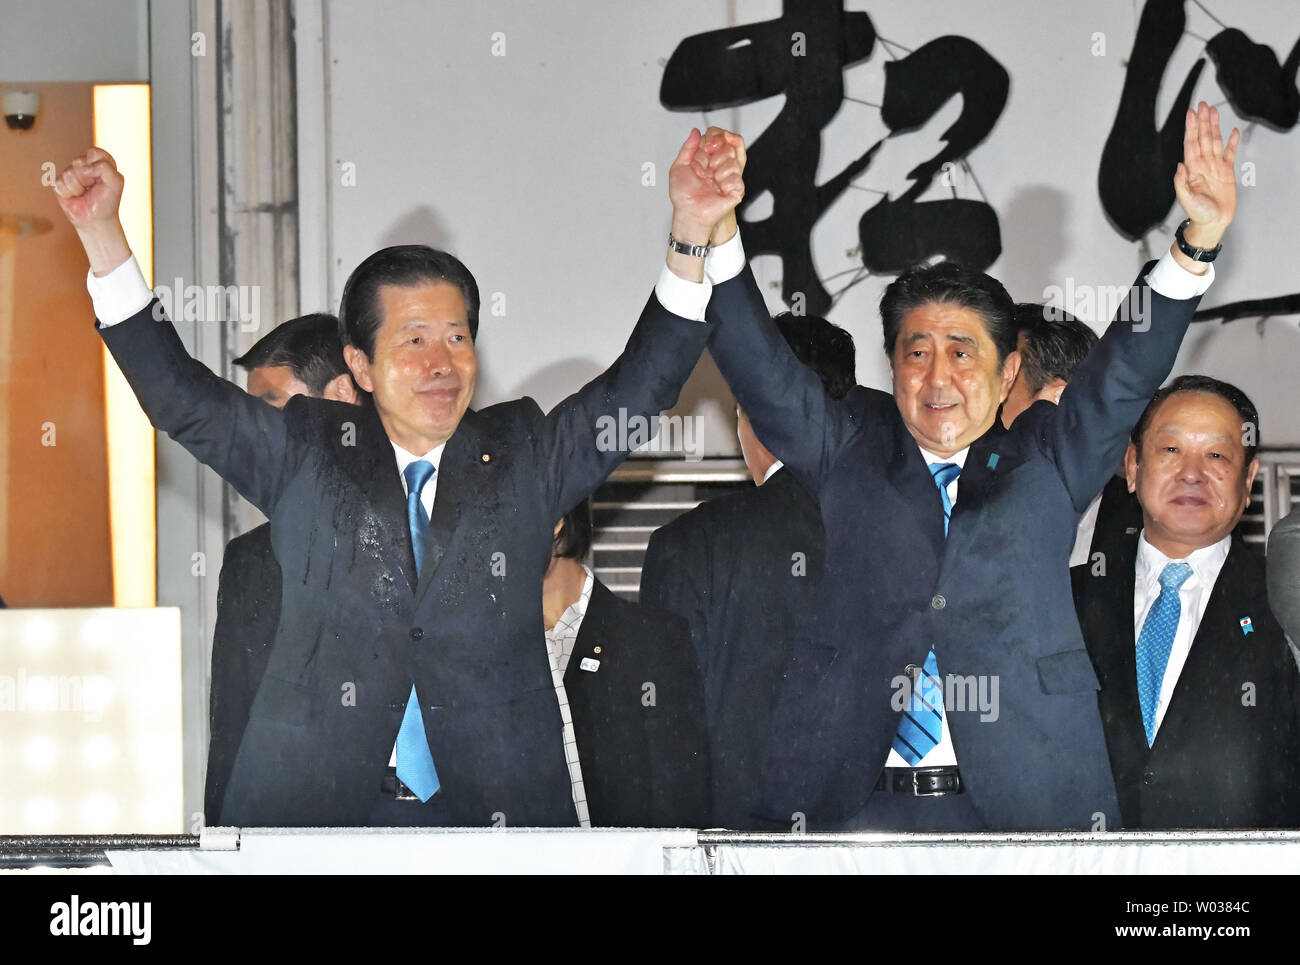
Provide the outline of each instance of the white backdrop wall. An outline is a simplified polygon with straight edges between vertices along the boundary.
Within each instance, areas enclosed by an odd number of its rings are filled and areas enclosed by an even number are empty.
[[[18,88],[25,83],[60,82],[131,83],[149,81],[149,0],[0,0],[0,83]]]
[[[305,273],[301,309],[334,308],[349,270],[378,246],[420,241],[456,251],[476,273],[483,295],[478,406],[529,393],[547,409],[614,360],[662,265],[668,219],[667,168],[690,126],[719,123],[755,140],[782,107],[783,96],[712,114],[669,113],[658,101],[664,65],[681,39],[693,34],[781,16],[777,0],[681,0],[617,5],[594,0],[457,2],[298,0],[299,60],[320,68],[299,73],[301,197],[323,199],[324,214],[304,212],[303,260],[329,269]],[[1101,152],[1115,115],[1142,4],[1133,0],[927,0],[903,4],[846,0],[845,9],[865,11],[896,54],[949,33],[972,38],[1004,66],[1011,76],[1010,98],[992,133],[967,158],[975,179],[958,170],[955,186],[936,184],[923,199],[986,196],[1000,220],[1003,252],[991,269],[1018,300],[1041,300],[1048,286],[1128,285],[1149,255],[1165,248],[1179,219],[1176,207],[1143,244],[1127,241],[1105,218],[1096,186]],[[1221,107],[1226,127],[1243,126],[1239,163],[1252,162],[1255,184],[1240,189],[1239,214],[1204,306],[1300,291],[1291,239],[1300,220],[1300,127],[1283,133],[1237,121],[1209,63],[1193,94]],[[1300,444],[1297,318],[1196,324],[1175,371],[1202,371],[1239,383],[1260,404],[1264,444]],[[821,279],[859,267],[857,221],[882,194],[900,195],[912,167],[935,153],[942,133],[962,111],[955,97],[920,130],[892,138],[813,230],[813,254]],[[1207,40],[1222,29],[1209,14],[1272,47],[1282,62],[1300,35],[1300,5],[1291,0],[1187,4],[1187,29],[1165,74],[1153,127],[1159,124]],[[844,70],[846,101],[821,136],[821,183],[888,133],[879,113],[888,49],[878,41],[870,60]],[[859,381],[888,388],[876,305],[889,276],[867,278],[839,297],[829,316],[857,338]],[[709,454],[736,454],[729,396],[701,371],[683,404],[707,416],[704,446]],[[773,311],[780,310],[781,262],[773,255],[753,261]],[[643,184],[646,163],[655,164],[655,185]]]

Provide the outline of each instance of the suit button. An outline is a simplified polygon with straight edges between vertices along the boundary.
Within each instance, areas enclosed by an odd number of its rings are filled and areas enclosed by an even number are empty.
[[[930,602],[931,607],[936,610],[943,610],[946,606],[946,600],[944,596],[936,593],[932,598]]]
[[[1146,770],[1143,774],[1143,784],[1149,786],[1154,784],[1156,776],[1154,772],[1150,770]]]
[[[420,627],[413,627],[409,633],[410,639],[417,641],[421,640],[424,636],[424,630]]]

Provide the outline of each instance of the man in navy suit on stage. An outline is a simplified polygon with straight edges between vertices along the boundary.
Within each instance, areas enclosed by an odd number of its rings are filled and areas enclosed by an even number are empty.
[[[542,626],[542,576],[549,562],[554,522],[597,486],[626,455],[600,442],[603,417],[649,418],[673,405],[709,335],[700,303],[675,316],[652,295],[622,355],[608,369],[546,415],[528,398],[475,411],[468,406],[477,380],[478,286],[464,265],[448,253],[417,245],[382,249],[357,266],[344,288],[339,314],[345,359],[365,397],[360,407],[295,395],[282,410],[252,397],[190,357],[137,268],[117,215],[124,180],[107,153],[94,148],[61,173],[55,193],[87,252],[100,333],[152,422],[217,472],[267,515],[283,585],[278,632],[223,794],[222,819],[236,825],[326,826],[385,825],[556,826],[577,824]],[[711,165],[693,160],[701,137],[693,131],[669,172],[676,210],[666,270],[683,285],[702,277],[708,233],[743,194],[738,164]]]
[[[1006,430],[996,416],[1018,372],[1012,300],[994,278],[950,264],[913,268],[891,284],[880,305],[894,395],[859,387],[837,402],[793,355],[774,327],[730,217],[716,227],[707,267],[712,354],[757,433],[819,502],[827,536],[826,567],[816,621],[795,645],[771,733],[758,807],[764,817],[794,828],[932,830],[1099,828],[1118,826],[1116,798],[1096,702],[1097,681],[1075,618],[1067,562],[1079,515],[1115,470],[1139,413],[1169,372],[1192,314],[1213,273],[1203,259],[1212,256],[1235,211],[1235,131],[1224,149],[1216,111],[1204,104],[1186,116],[1185,154],[1173,181],[1187,218],[1168,254],[1143,269],[1118,316],[1056,405],[1035,403]],[[745,155],[739,137],[710,130],[701,152],[716,161]]]

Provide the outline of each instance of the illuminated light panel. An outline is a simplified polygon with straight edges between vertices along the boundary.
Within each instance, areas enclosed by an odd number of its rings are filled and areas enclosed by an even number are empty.
[[[109,491],[109,509],[113,570],[114,604],[119,607],[153,607],[157,601],[155,433],[106,347],[104,351],[105,397]],[[152,185],[149,85],[96,85],[93,96],[94,142],[113,156],[126,181],[119,211],[130,246],[150,287],[153,282]]]
[[[42,771],[51,771],[59,761],[60,751],[58,744],[54,739],[46,735],[39,735],[28,738],[24,743],[22,751],[22,759],[24,764],[29,770]]]
[[[84,766],[93,770],[100,770],[110,765],[116,760],[118,753],[117,743],[110,736],[103,734],[98,734],[87,739],[82,743],[81,754],[81,759]]]
[[[19,630],[20,639],[28,650],[39,651],[48,648],[54,641],[57,632],[54,622],[46,616],[32,615],[26,618]]]
[[[181,651],[180,612],[177,608],[91,608],[37,611],[0,611],[0,796],[0,834],[177,834],[187,830],[183,791]],[[21,635],[35,616],[43,622],[46,645],[33,651]],[[88,648],[84,642],[89,634],[103,635],[104,645]]]

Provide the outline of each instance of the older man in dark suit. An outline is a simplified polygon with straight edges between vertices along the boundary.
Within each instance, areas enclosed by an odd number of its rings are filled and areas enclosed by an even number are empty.
[[[1182,376],[1156,393],[1135,427],[1125,457],[1126,482],[1142,507],[1142,528],[1139,534],[1111,534],[1099,560],[1072,569],[1080,623],[1101,684],[1099,704],[1125,828],[1131,829],[1293,827],[1300,825],[1300,727],[1297,722],[1300,674],[1285,635],[1269,608],[1263,564],[1233,531],[1248,504],[1258,464],[1259,419],[1255,407],[1239,388],[1206,376]]]
[[[716,327],[710,351],[758,433],[819,502],[827,534],[826,568],[817,623],[795,645],[772,732],[759,804],[764,816],[799,827],[925,830],[1096,828],[1115,824],[1117,806],[1096,703],[1096,679],[1075,619],[1067,566],[1077,518],[1119,463],[1130,427],[1171,367],[1208,276],[1208,265],[1235,210],[1235,133],[1224,148],[1216,111],[1204,104],[1186,116],[1185,157],[1173,181],[1188,217],[1168,255],[1144,269],[1115,321],[1066,389],[1058,406],[1034,405],[1005,430],[996,415],[1018,372],[1011,299],[995,279],[948,264],[912,269],[890,285],[881,306],[894,395],[858,387],[839,403],[794,358],[774,328],[729,220],[719,225],[707,275],[712,285],[708,316]],[[701,150],[710,158],[743,157],[743,145],[723,132],[712,132]]]
[[[755,434],[744,411],[738,408],[738,437],[755,486],[704,503],[656,531],[650,539],[642,572],[640,601],[679,614],[687,619],[703,676],[711,759],[713,823],[731,829],[765,829],[767,824],[753,819],[754,800],[776,701],[793,640],[809,620],[824,568],[825,536],[817,503]],[[840,400],[855,384],[855,350],[851,334],[823,319],[785,313],[774,322],[798,359],[818,375],[830,396]]]
[[[296,396],[281,411],[239,390],[190,358],[140,276],[117,217],[123,179],[108,154],[95,148],[63,172],[55,189],[88,254],[100,333],[152,422],[217,472],[267,515],[284,586],[279,632],[224,794],[222,819],[241,825],[575,825],[560,724],[542,637],[540,588],[556,519],[600,483],[625,455],[600,443],[599,424],[622,414],[648,418],[673,404],[709,334],[699,306],[675,317],[652,296],[621,357],[605,372],[545,416],[529,398],[476,411],[468,408],[476,380],[477,283],[453,256],[420,245],[385,249],[367,258],[347,280],[339,313],[348,366],[367,397],[361,408]],[[702,248],[712,227],[742,196],[739,168],[694,161],[700,135],[693,131],[669,172],[675,208],[668,269],[681,282],[703,278]]]

